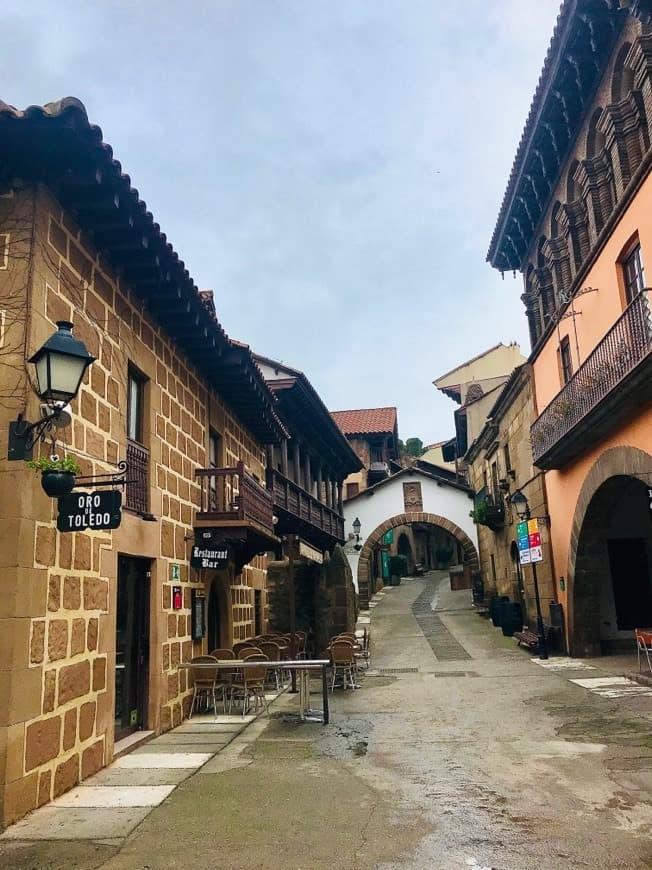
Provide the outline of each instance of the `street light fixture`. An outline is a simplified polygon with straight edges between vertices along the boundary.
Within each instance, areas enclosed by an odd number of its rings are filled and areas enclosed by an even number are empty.
[[[57,330],[28,361],[35,365],[38,384],[38,395],[45,404],[45,410],[42,419],[36,423],[29,423],[20,416],[9,426],[8,460],[22,460],[30,458],[34,444],[45,439],[46,434],[66,417],[65,406],[76,397],[86,370],[95,360],[82,341],[72,336],[72,323],[68,321],[57,321]]]
[[[356,537],[356,541],[359,541],[361,528],[361,523],[358,517],[356,517],[352,524],[353,531]]]
[[[531,562],[533,577],[537,617],[537,632],[539,655],[541,659],[548,659],[548,652],[541,607],[536,566],[536,562]],[[520,520],[530,521],[531,517],[530,506],[527,498],[521,490],[517,489],[510,497],[510,502],[514,507]]]

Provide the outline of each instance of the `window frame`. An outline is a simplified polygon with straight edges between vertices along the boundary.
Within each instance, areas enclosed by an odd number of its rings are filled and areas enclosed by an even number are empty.
[[[142,446],[145,446],[145,390],[148,378],[134,366],[129,363],[127,377],[127,438]],[[132,420],[133,416],[132,411],[134,407],[134,391],[135,387],[135,395],[136,411],[135,420]],[[132,431],[132,422],[136,424]]]
[[[569,336],[567,335],[560,340],[557,351],[560,380],[562,388],[571,379],[574,373],[572,353]]]
[[[646,286],[644,265],[639,235],[635,234],[628,242],[618,259],[619,273],[619,281],[622,291],[622,299],[624,307],[627,307]]]

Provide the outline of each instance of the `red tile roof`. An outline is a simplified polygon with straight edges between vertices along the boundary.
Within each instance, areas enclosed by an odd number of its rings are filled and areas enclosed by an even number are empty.
[[[388,433],[393,433],[397,423],[397,411],[395,407],[387,407],[383,408],[350,410],[330,412],[342,432],[346,435]]]

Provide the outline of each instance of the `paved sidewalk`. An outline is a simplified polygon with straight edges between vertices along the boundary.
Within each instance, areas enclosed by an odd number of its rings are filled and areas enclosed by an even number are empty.
[[[205,713],[194,715],[179,726],[139,746],[128,754],[123,755],[102,770],[79,785],[5,830],[0,836],[0,840],[91,840],[114,844],[123,840],[186,779],[191,776],[234,740],[256,719],[258,715],[218,715]],[[265,695],[270,705],[280,697],[282,691]]]

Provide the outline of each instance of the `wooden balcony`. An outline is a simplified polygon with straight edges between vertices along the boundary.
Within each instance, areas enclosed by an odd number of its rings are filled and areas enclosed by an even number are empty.
[[[275,529],[277,534],[299,534],[312,544],[323,549],[329,549],[336,543],[344,542],[344,521],[341,515],[318,500],[300,486],[287,478],[279,471],[268,468],[267,477],[268,490],[273,497],[274,509],[279,521]]]
[[[652,323],[649,298],[650,290],[645,289],[635,298],[577,371],[548,405],[531,427],[531,443],[534,464],[545,470],[561,468],[589,447],[616,429],[629,415],[652,399]]]
[[[239,462],[235,468],[219,468],[199,469],[195,471],[195,477],[201,488],[200,506],[196,516],[195,527],[256,526],[273,536],[273,503],[272,494],[262,486],[245,470],[243,462]]]

